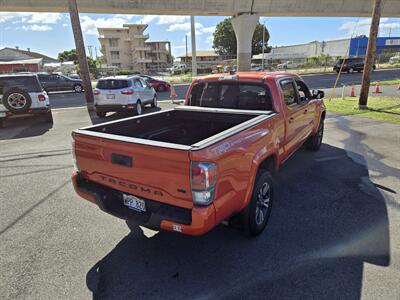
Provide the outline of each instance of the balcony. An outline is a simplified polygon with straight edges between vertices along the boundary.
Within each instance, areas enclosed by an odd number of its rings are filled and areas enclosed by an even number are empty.
[[[146,58],[134,58],[133,61],[135,63],[152,63],[152,59]]]
[[[143,47],[137,46],[139,47],[135,47],[131,48],[132,53],[133,52],[138,51],[150,51],[151,49],[150,47],[142,46]]]
[[[164,49],[151,49],[151,52],[154,53],[167,53],[168,54],[169,53],[168,50]]]
[[[134,33],[133,38],[138,39],[147,39],[149,38],[149,34],[135,34]]]

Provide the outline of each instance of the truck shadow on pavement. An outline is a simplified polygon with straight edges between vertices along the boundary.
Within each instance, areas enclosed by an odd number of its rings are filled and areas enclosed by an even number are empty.
[[[116,247],[88,271],[86,279],[88,288],[93,292],[93,299],[284,299],[361,299],[364,263],[388,266],[390,262],[389,228],[385,199],[370,181],[367,167],[362,158],[353,152],[350,157],[343,149],[324,144],[318,154],[301,150],[284,165],[276,179],[275,201],[269,223],[263,234],[256,238],[251,238],[235,229],[220,226],[202,237],[189,237],[163,231],[148,239],[139,228],[123,238]]]

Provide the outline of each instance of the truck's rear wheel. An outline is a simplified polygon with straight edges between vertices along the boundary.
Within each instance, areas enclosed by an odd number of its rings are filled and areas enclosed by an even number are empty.
[[[308,150],[315,151],[319,150],[321,146],[323,138],[324,128],[324,120],[325,119],[321,118],[318,130],[316,134],[310,137],[309,138],[306,143],[306,147]]]
[[[265,228],[267,224],[271,212],[273,197],[273,182],[271,173],[267,170],[261,169],[258,173],[254,187],[251,200],[249,204],[246,209],[242,213],[242,217],[243,227],[248,231],[250,235],[255,236],[260,234]]]

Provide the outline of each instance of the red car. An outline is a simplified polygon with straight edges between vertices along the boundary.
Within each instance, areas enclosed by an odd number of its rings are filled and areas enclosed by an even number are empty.
[[[161,80],[156,79],[147,75],[144,75],[140,74],[139,76],[145,79],[157,92],[161,92],[170,91],[170,89],[171,85],[168,82]]]

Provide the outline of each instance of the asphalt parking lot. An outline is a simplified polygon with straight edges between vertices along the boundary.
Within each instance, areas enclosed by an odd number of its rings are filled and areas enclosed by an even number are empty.
[[[86,105],[84,96],[81,92],[77,94],[72,92],[64,93],[59,93],[50,93],[50,99],[52,107],[55,108],[76,107]],[[328,73],[326,74],[316,74],[304,75],[302,76],[310,89],[325,89],[332,88],[335,84],[337,73]],[[353,84],[360,84],[362,79],[362,73],[345,74],[340,75],[337,87],[341,88],[343,84],[349,86]],[[400,77],[400,69],[393,69],[391,70],[377,70],[372,75],[372,80],[386,80]],[[177,99],[182,99],[185,97],[189,84],[180,84],[175,86],[177,95],[178,95]],[[158,93],[158,98],[160,101],[165,100],[170,100],[170,92]]]
[[[0,132],[0,299],[216,299],[360,299],[399,299],[400,291],[400,155],[398,151],[400,143],[400,126],[360,118],[329,115],[326,121],[324,143],[320,151],[315,153],[301,149],[284,166],[276,179],[277,187],[272,214],[267,229],[260,237],[252,239],[238,231],[221,225],[203,237],[191,237],[165,232],[154,233],[139,228],[131,234],[124,222],[102,212],[94,205],[80,198],[74,193],[69,177],[72,171],[71,156],[71,130],[90,124],[85,108],[54,109],[54,125],[16,120]],[[162,104],[163,109],[173,104]]]

